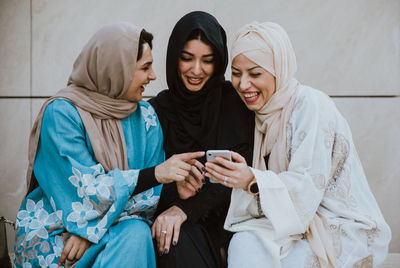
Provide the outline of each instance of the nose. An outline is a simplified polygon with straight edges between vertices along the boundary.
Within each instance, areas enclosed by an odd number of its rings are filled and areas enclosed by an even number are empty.
[[[201,61],[199,60],[195,60],[193,64],[194,64],[192,68],[192,73],[195,75],[200,75],[202,71]]]
[[[156,79],[156,75],[153,69],[151,69],[151,71],[148,77],[150,81],[151,80],[155,80]]]
[[[244,91],[250,88],[251,85],[250,80],[249,80],[247,75],[242,75],[240,79],[239,88],[240,91]]]

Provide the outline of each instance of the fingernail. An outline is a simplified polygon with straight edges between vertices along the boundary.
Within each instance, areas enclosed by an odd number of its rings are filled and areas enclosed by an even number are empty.
[[[162,256],[163,255],[162,251],[159,251],[159,256]]]
[[[164,254],[168,254],[168,249],[165,249],[164,252]]]
[[[202,169],[203,173],[207,172],[207,171],[205,167],[202,167]]]
[[[174,245],[172,246],[174,246],[178,245],[177,244],[176,240],[175,242],[174,240],[172,244]]]
[[[207,183],[206,182],[205,178],[203,178],[202,181],[203,184]]]

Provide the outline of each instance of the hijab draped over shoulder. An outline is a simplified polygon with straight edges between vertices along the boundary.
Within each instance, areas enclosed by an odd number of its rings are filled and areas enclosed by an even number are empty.
[[[43,115],[47,105],[56,99],[66,99],[76,106],[90,140],[97,161],[108,171],[117,168],[124,170],[129,169],[128,164],[125,140],[120,120],[129,116],[137,108],[137,103],[120,99],[130,87],[135,69],[138,50],[139,39],[142,28],[125,22],[120,22],[102,28],[96,32],[85,46],[76,60],[66,88],[62,89],[44,103],[34,123],[29,140],[29,164],[27,174],[28,194],[38,185],[33,173],[33,168],[39,141]]]
[[[276,173],[284,172],[288,170],[289,162],[289,158],[287,154],[287,137],[288,139],[287,127],[291,115],[294,108],[298,90],[301,85],[294,77],[297,67],[295,53],[288,36],[284,29],[276,23],[267,22],[263,23],[254,22],[241,28],[237,33],[234,38],[231,57],[233,58],[238,55],[242,54],[272,74],[276,80],[276,91],[271,98],[260,110],[255,112],[256,120],[255,135],[253,157],[253,167],[262,170],[266,170],[264,157],[269,155],[268,168]],[[323,267],[336,267],[336,261],[330,239],[325,225],[326,221],[317,213],[310,225],[307,237],[313,250]]]
[[[149,102],[155,107],[163,128],[165,141],[164,146],[167,157],[173,154],[191,151],[213,149],[218,148],[218,129],[222,128],[229,129],[233,128],[222,120],[221,103],[223,100],[223,86],[229,84],[225,82],[224,75],[228,61],[228,55],[226,43],[226,35],[223,28],[213,16],[205,12],[197,11],[188,14],[181,18],[175,26],[171,34],[168,45],[166,64],[168,90],[164,90],[155,98]],[[202,31],[211,45],[215,56],[215,66],[213,75],[206,83],[200,91],[194,92],[187,89],[181,79],[178,72],[178,61],[185,44],[190,34],[197,29]],[[234,136],[225,138],[225,145],[236,144],[247,141],[247,137]],[[236,113],[234,105],[230,105],[228,113],[235,115]]]

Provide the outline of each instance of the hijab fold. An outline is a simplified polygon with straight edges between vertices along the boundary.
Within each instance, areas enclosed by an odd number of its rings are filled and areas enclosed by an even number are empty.
[[[29,164],[27,174],[28,194],[39,185],[33,173],[33,167],[39,143],[43,116],[47,105],[56,99],[65,99],[74,104],[78,111],[90,140],[96,159],[103,167],[107,171],[117,168],[124,170],[129,169],[127,158],[126,145],[121,123],[121,119],[128,117],[137,108],[137,103],[120,99],[129,88],[132,81],[135,68],[140,34],[143,29],[126,22],[122,22],[102,27],[88,42],[74,63],[72,73],[69,78],[67,87],[61,90],[54,96],[48,99],[43,105],[34,123],[29,140]]]
[[[235,36],[232,47],[232,58],[240,54],[242,54],[275,76],[276,82],[276,91],[268,102],[258,112],[256,110],[254,147],[253,156],[253,167],[262,170],[267,170],[265,163],[264,157],[269,155],[268,168],[278,174],[288,170],[289,162],[289,158],[287,154],[287,129],[290,118],[294,108],[298,90],[301,85],[294,77],[297,67],[294,50],[287,34],[283,28],[277,24],[269,22],[262,23],[254,22],[241,28]],[[322,267],[337,267],[336,257],[333,249],[328,227],[325,220],[321,214],[317,213],[313,219],[309,227],[307,238]]]

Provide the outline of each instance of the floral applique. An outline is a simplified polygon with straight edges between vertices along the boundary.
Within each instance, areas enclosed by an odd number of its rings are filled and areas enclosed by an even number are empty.
[[[146,124],[146,130],[148,131],[151,125],[152,126],[157,126],[156,119],[155,111],[154,110],[152,106],[148,106],[148,108],[141,106],[141,110],[143,115],[144,120]]]

